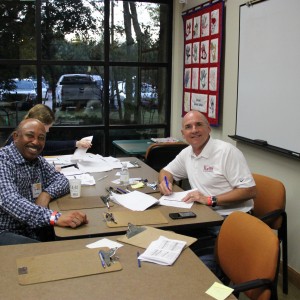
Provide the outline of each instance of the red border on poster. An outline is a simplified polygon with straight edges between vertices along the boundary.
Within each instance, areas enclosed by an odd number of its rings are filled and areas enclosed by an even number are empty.
[[[207,118],[210,124],[215,126],[219,125],[220,72],[221,68],[221,62],[223,27],[223,20],[224,0],[215,2],[210,1],[182,13],[184,25],[184,61],[183,86],[182,117],[190,110],[197,110],[202,112]]]

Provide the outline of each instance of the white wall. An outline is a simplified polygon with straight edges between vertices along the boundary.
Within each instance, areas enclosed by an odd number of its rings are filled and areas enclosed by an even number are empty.
[[[244,154],[252,172],[259,173],[279,179],[285,184],[287,197],[287,202],[286,209],[288,217],[288,254],[289,266],[299,273],[300,271],[300,240],[299,236],[300,224],[300,162],[292,159],[288,158],[249,146],[242,143],[236,143],[227,136],[235,133],[236,106],[237,92],[238,49],[239,23],[239,6],[249,0],[227,0],[225,4],[225,33],[223,42],[225,46],[223,51],[223,59],[225,63],[223,83],[223,99],[220,126],[212,129],[212,136],[229,142],[235,144]],[[171,135],[181,139],[181,115],[183,60],[183,25],[181,12],[206,2],[202,0],[188,0],[186,4],[179,4],[178,0],[174,0],[173,62],[171,125]],[[282,124],[286,129],[286,135],[289,129],[288,124]]]

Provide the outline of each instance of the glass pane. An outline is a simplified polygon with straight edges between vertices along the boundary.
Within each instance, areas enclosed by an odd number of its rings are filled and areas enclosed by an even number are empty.
[[[99,129],[80,128],[76,127],[73,128],[69,126],[63,127],[59,127],[53,126],[55,127],[52,127],[47,135],[47,140],[53,140],[57,141],[68,140],[77,140],[77,141],[85,137],[89,136],[93,136],[92,145],[92,147],[87,151],[89,152],[97,154],[104,155],[104,131]],[[62,154],[74,154],[69,152],[67,152],[69,153],[65,152]]]
[[[151,62],[166,62],[167,58],[167,35],[169,34],[168,25],[168,15],[169,13],[167,4],[158,4],[145,2],[141,3],[134,1],[130,2],[124,1],[110,1],[111,5],[110,17],[111,23],[111,30],[110,59],[113,61],[128,61]]]
[[[42,18],[41,22],[42,40],[42,55],[43,59],[62,60],[103,60],[103,34],[104,28],[103,23],[104,5],[104,1],[93,1],[53,0],[43,0],[42,7]]]
[[[110,72],[109,93],[110,121],[111,124],[150,124],[165,123],[165,108],[166,102],[165,89],[166,91],[165,69],[156,67],[156,68],[118,67],[112,67]]]
[[[7,65],[0,65],[0,126],[8,126],[15,127],[27,112],[30,108],[38,102],[37,94],[33,79],[36,75],[35,67],[30,65],[15,66]]]
[[[56,125],[90,125],[103,124],[103,119],[102,115],[103,111],[103,67],[79,66],[56,66],[48,65],[43,68],[43,77],[49,86],[46,104],[54,110],[56,115]]]
[[[1,18],[0,27],[0,57],[3,59],[34,59],[36,56],[35,25],[35,1],[0,1],[0,14]]]

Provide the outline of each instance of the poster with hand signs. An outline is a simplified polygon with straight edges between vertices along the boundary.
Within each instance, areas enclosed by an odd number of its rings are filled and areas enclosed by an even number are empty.
[[[221,59],[222,41],[224,0],[218,1],[210,1],[182,13],[184,25],[184,61],[183,86],[182,117],[190,110],[199,110],[206,116],[210,124],[215,126],[219,125],[220,72],[221,66]]]

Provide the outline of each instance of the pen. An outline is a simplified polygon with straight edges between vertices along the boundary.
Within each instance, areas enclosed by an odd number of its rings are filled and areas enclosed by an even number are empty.
[[[124,194],[128,193],[127,192],[127,191],[122,189],[118,187],[115,189]]]
[[[165,184],[166,182],[166,186],[170,191],[168,180],[166,176],[164,176]]]
[[[104,259],[102,251],[101,250],[98,252],[101,262],[102,266],[105,270],[106,267],[106,264]]]
[[[61,169],[70,167],[74,167],[78,168],[77,164],[71,164],[69,165],[61,166]]]
[[[108,177],[108,175],[106,175],[102,177],[98,179],[96,180],[99,181],[100,181]]]
[[[139,258],[138,258],[140,254],[138,250],[137,253],[137,257],[138,267],[141,268],[141,262]]]

